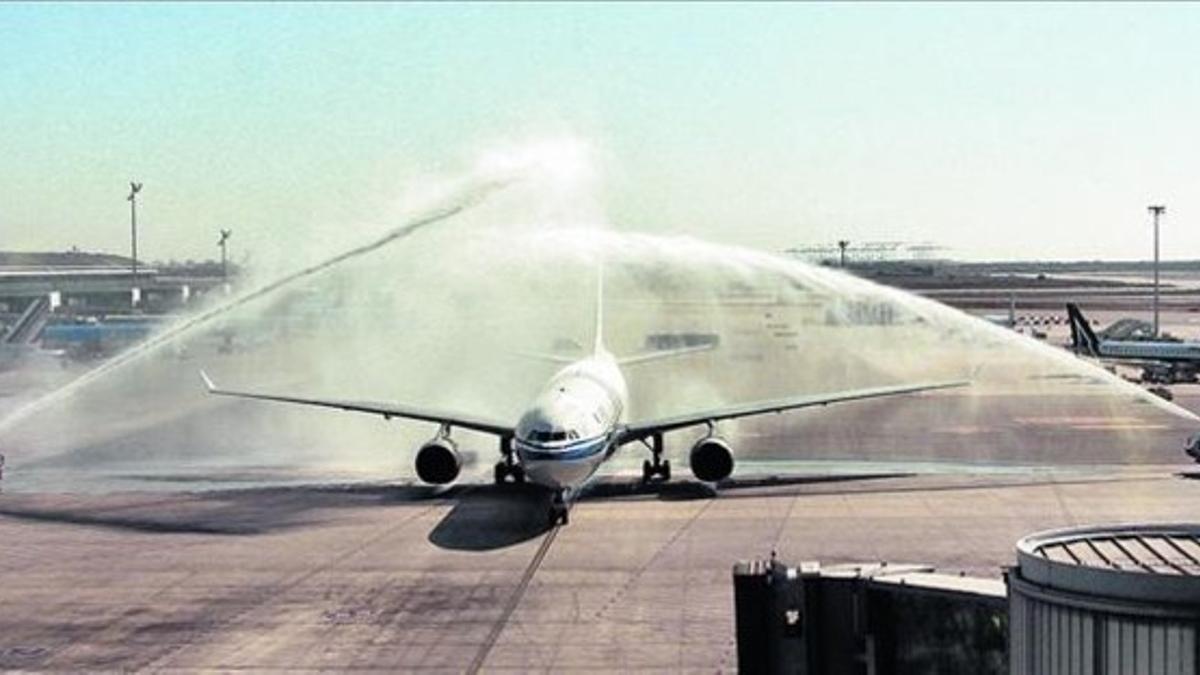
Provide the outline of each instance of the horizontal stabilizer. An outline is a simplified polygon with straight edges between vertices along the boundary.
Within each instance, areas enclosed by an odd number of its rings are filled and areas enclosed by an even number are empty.
[[[625,366],[634,365],[692,354],[699,352],[712,350],[715,346],[714,344],[699,345],[670,349],[649,351],[629,356],[617,358],[618,365]]]
[[[578,361],[580,357],[573,357],[562,355],[549,353],[535,352],[515,352],[516,355],[529,359],[551,363],[566,365],[574,363]]]

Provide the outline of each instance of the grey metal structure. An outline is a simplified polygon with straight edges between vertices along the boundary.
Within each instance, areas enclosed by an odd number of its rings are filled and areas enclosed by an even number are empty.
[[[1017,543],[1017,565],[1008,572],[1010,612],[1010,662],[1012,674],[1029,675],[1083,673],[1189,674],[1197,672],[1200,622],[1200,524],[1103,526],[1061,530],[1031,535]]]
[[[986,673],[1020,675],[1184,675],[1200,671],[1200,524],[1087,526],[1034,534],[1017,543],[1017,565],[1006,570],[1006,582],[933,573],[932,568],[886,564],[822,567],[814,561],[793,569],[774,560],[740,563],[733,569],[739,669],[746,672],[900,675],[932,673]]]
[[[49,296],[39,296],[30,301],[24,310],[10,326],[0,339],[0,343],[7,344],[20,344],[27,345],[36,341],[47,321],[52,310],[52,304]]]
[[[971,673],[975,675],[1002,675],[1008,671],[1005,590],[1000,580],[974,579],[936,573],[929,566],[875,564],[823,567],[815,562],[802,563],[797,569],[772,560],[739,562],[733,570],[739,672],[838,675],[924,675],[930,673]]]

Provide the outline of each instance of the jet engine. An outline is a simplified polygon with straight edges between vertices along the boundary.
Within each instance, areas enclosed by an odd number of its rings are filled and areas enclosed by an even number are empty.
[[[709,482],[717,482],[729,476],[734,468],[734,461],[729,444],[722,438],[715,436],[707,436],[696,443],[692,448],[689,455],[690,467],[695,477],[702,481]]]
[[[455,444],[449,437],[439,436],[429,441],[420,448],[416,456],[416,471],[419,477],[423,482],[431,484],[444,484],[452,482],[457,478],[462,466],[462,458]]]

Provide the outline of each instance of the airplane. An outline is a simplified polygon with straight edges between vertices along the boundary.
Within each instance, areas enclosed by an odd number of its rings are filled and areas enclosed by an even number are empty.
[[[708,344],[652,351],[620,358],[608,351],[603,340],[603,281],[597,284],[594,336],[591,355],[575,360],[552,356],[547,358],[568,363],[551,377],[516,423],[467,414],[386,402],[326,399],[219,388],[203,370],[200,374],[210,394],[339,409],[439,424],[437,435],[418,449],[415,461],[417,476],[426,484],[443,485],[457,480],[463,461],[450,432],[456,427],[497,436],[501,457],[494,467],[495,483],[528,481],[552,491],[549,525],[568,524],[570,504],[606,460],[626,445],[640,442],[649,449],[652,457],[643,462],[642,482],[671,480],[670,461],[663,459],[663,434],[690,427],[707,426],[709,432],[692,446],[689,455],[690,470],[699,481],[715,483],[729,477],[735,465],[731,445],[717,433],[716,424],[721,421],[830,404],[965,386],[965,381],[908,384],[810,394],[750,402],[651,419],[626,420],[628,392],[622,368],[668,358],[680,357],[713,348]]]
[[[1142,381],[1164,383],[1195,382],[1200,368],[1200,343],[1158,339],[1142,340],[1125,340],[1103,339],[1096,334],[1076,304],[1068,303],[1066,307],[1071,331],[1071,346],[1073,351],[1098,359],[1143,368]]]

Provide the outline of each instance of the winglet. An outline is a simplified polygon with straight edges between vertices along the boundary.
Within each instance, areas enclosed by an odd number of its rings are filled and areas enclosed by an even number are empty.
[[[210,393],[214,392],[217,388],[215,384],[212,380],[202,368],[199,373],[205,385],[208,392]]]

